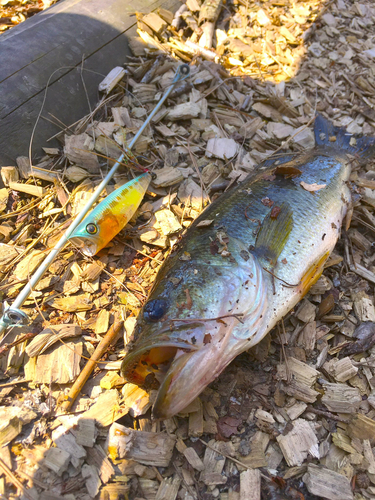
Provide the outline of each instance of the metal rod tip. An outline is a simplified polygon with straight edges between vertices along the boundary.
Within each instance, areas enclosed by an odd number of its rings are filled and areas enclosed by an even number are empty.
[[[25,326],[29,324],[30,320],[26,313],[18,309],[9,309],[5,311],[2,319],[2,323],[8,326]]]
[[[188,64],[183,64],[179,66],[179,70],[180,74],[186,77],[187,76],[190,74],[190,68]]]

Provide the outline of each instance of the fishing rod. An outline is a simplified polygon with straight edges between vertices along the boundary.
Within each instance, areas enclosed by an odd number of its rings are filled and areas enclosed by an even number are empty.
[[[30,320],[27,314],[20,309],[29,296],[35,286],[39,281],[47,270],[55,258],[68,241],[72,234],[88,213],[100,196],[102,192],[117,170],[124,158],[126,153],[123,153],[118,159],[106,176],[98,186],[86,204],[54,247],[16,298],[12,306],[7,306],[0,320],[0,335],[9,327],[23,326],[29,324]],[[168,97],[178,82],[185,80],[190,75],[190,69],[188,64],[183,64],[178,67],[174,78],[171,84],[136,134],[130,142],[126,149],[131,150],[145,129],[150,123],[154,116]]]

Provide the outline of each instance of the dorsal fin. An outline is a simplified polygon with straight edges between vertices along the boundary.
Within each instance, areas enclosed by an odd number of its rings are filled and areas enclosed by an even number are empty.
[[[328,146],[332,148],[365,158],[372,158],[375,154],[375,138],[371,137],[354,135],[347,132],[344,128],[336,127],[329,121],[318,113],[315,120],[314,127],[315,140],[317,145]]]

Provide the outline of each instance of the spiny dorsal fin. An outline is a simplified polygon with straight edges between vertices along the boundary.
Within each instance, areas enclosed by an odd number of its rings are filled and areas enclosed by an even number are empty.
[[[263,257],[273,268],[276,264],[279,257],[287,241],[290,233],[293,227],[293,214],[290,205],[285,202],[279,207],[273,207],[264,219],[258,234],[254,252],[259,258]]]

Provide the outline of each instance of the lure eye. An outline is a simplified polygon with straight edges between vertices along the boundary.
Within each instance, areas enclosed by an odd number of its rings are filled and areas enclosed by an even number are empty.
[[[146,321],[153,322],[160,320],[166,312],[167,308],[166,300],[161,299],[152,300],[145,305],[143,314]]]
[[[86,225],[86,231],[91,235],[96,234],[98,230],[97,225],[93,223],[90,223]]]

